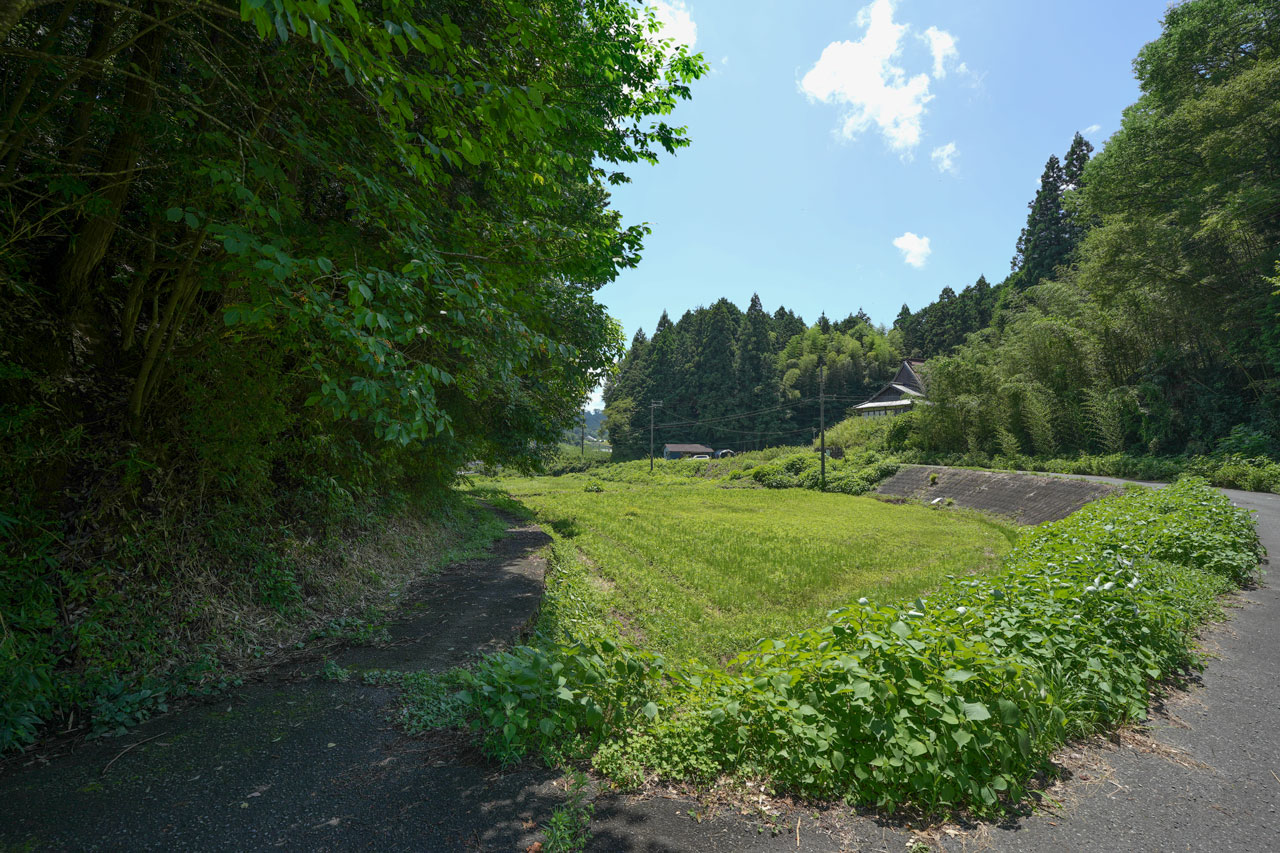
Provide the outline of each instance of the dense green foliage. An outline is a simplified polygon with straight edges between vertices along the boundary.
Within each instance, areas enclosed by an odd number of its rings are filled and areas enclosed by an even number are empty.
[[[623,227],[608,188],[627,179],[620,169],[686,145],[685,132],[662,121],[706,67],[700,58],[661,40],[656,20],[624,0],[384,0],[380,2],[67,0],[53,3],[5,3],[0,20],[0,454],[0,677],[7,707],[0,728],[27,740],[36,721],[75,707],[83,691],[61,692],[55,672],[100,669],[136,681],[165,656],[124,652],[144,639],[128,623],[161,611],[176,624],[202,621],[169,591],[176,575],[165,559],[208,553],[207,578],[234,589],[251,577],[271,606],[285,612],[298,600],[297,579],[269,533],[291,525],[328,525],[347,511],[408,491],[434,496],[469,459],[529,465],[577,419],[577,408],[619,353],[619,332],[592,294],[639,257],[643,226]],[[189,651],[209,639],[193,630],[183,640]]]
[[[502,481],[502,488],[536,513],[536,519],[586,556],[607,588],[605,610],[623,613],[632,636],[644,638],[645,647],[672,660],[723,661],[763,638],[822,624],[828,611],[864,595],[889,598],[914,596],[936,585],[945,574],[980,572],[991,566],[1008,547],[1012,529],[975,514],[887,504],[873,499],[791,490],[780,493],[757,488],[716,488],[745,481],[691,478],[682,483],[658,485],[600,481],[602,492],[586,491],[584,477]]]
[[[826,398],[826,416],[830,424],[883,385],[899,367],[899,346],[861,312],[833,324],[824,315],[811,327],[782,307],[770,317],[754,295],[745,314],[725,298],[710,307],[689,311],[674,325],[664,311],[651,340],[640,330],[604,391],[607,435],[619,460],[635,459],[649,454],[650,401],[663,402],[653,413],[655,453],[666,443],[705,443],[718,449],[755,450],[771,445],[808,443],[819,425],[820,382]]]
[[[1125,114],[1122,127],[1083,171],[1080,185],[1067,190],[1062,215],[1078,234],[1078,244],[1055,254],[1057,268],[1020,281],[990,325],[949,356],[929,364],[930,395],[935,404],[921,420],[922,444],[928,449],[1050,456],[1065,452],[1169,454],[1229,451],[1246,440],[1275,455],[1280,428],[1280,303],[1268,279],[1280,250],[1280,10],[1258,0],[1194,0],[1169,9],[1161,37],[1144,48],[1134,64],[1143,95]]]
[[[983,277],[958,292],[945,287],[936,301],[914,313],[905,305],[887,333],[853,317],[837,325],[822,319],[810,329],[782,308],[772,319],[779,395],[763,394],[731,374],[735,353],[761,346],[718,331],[740,315],[724,300],[672,324],[664,316],[652,340],[639,333],[606,395],[610,429],[625,460],[648,452],[649,400],[661,399],[656,443],[693,441],[738,449],[801,441],[817,426],[818,367],[826,362],[829,424],[888,379],[900,356],[930,359],[923,371],[932,405],[913,423],[915,439],[902,445],[927,453],[1049,458],[1084,454],[1280,456],[1280,218],[1280,11],[1262,0],[1190,0],[1169,9],[1161,37],[1144,47],[1133,64],[1143,96],[1126,111],[1121,128],[1095,157],[1091,145],[1077,133],[1062,156],[1050,156],[1018,240],[1011,275],[993,286]],[[702,321],[723,314],[718,326]]]
[[[600,638],[591,618],[562,620],[536,643],[490,659],[473,673],[462,695],[487,750],[498,758],[590,756],[597,769],[624,787],[654,776],[705,783],[725,773],[768,780],[773,789],[894,809],[906,805],[939,814],[965,809],[991,815],[1023,797],[1030,775],[1048,768],[1048,755],[1067,738],[1104,729],[1144,715],[1153,685],[1198,662],[1193,639],[1198,626],[1218,612],[1217,596],[1254,577],[1261,552],[1250,516],[1200,481],[1186,480],[1160,491],[1137,489],[1092,504],[1066,520],[1038,527],[1023,537],[997,573],[954,577],[929,598],[887,605],[864,598],[818,628],[761,643],[723,668],[673,665],[626,642]],[[568,599],[590,584],[555,586],[551,594]],[[566,576],[587,577],[581,566]]]

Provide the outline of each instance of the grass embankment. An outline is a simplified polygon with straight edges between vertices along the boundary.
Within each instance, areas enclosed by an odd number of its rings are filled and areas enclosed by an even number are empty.
[[[982,469],[1094,475],[1148,481],[1171,482],[1185,475],[1202,477],[1215,486],[1253,491],[1280,493],[1280,463],[1275,444],[1264,441],[1223,442],[1218,451],[1211,454],[1186,454],[1174,456],[1135,455],[1130,453],[1088,454],[1055,457],[991,454],[983,452],[956,453],[932,452],[920,449],[914,426],[919,412],[893,418],[850,418],[832,427],[827,436],[827,446],[866,461],[877,460],[907,464],[927,464]]]
[[[576,476],[504,481],[506,491],[536,512],[538,519],[587,555],[606,587],[609,609],[622,615],[630,635],[647,648],[676,660],[693,659],[709,664],[737,654],[761,639],[820,624],[827,612],[863,596],[910,597],[939,584],[947,573],[968,575],[994,566],[1016,536],[1014,529],[974,513],[884,503],[877,500],[799,490],[650,487],[608,482],[602,492],[586,491],[592,481]]]
[[[0,753],[32,743],[47,726],[66,731],[86,727],[92,736],[122,733],[184,695],[221,691],[242,670],[317,641],[368,641],[378,636],[381,616],[409,581],[482,551],[505,529],[501,521],[469,496],[439,492],[429,498],[379,499],[336,512],[287,504],[271,512],[226,514],[183,523],[164,516],[135,526],[132,536],[120,539],[113,566],[86,565],[70,545],[53,537],[27,539],[27,550],[0,553]],[[73,595],[89,602],[72,610],[64,606]],[[8,533],[0,523],[0,541]]]
[[[608,637],[591,611],[599,602],[583,568],[563,547],[555,551],[544,630],[534,643],[487,659],[472,673],[455,674],[465,689],[453,697],[451,720],[468,720],[489,753],[504,762],[533,754],[551,761],[582,757],[620,787],[651,778],[707,783],[723,776],[762,779],[775,790],[894,809],[906,806],[930,813],[998,813],[1025,796],[1028,780],[1039,771],[1053,772],[1048,756],[1067,739],[1139,719],[1163,680],[1201,661],[1194,647],[1197,628],[1220,612],[1218,597],[1255,576],[1260,549],[1250,516],[1200,481],[1186,480],[1160,491],[1137,489],[1096,502],[1064,520],[1027,532],[996,573],[950,579],[933,596],[906,601],[864,599],[805,632],[763,642],[726,666],[669,665],[663,658]]]

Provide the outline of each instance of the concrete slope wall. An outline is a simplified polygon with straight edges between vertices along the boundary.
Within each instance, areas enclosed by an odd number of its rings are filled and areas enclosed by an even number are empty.
[[[1063,518],[1089,502],[1112,493],[1117,487],[1108,484],[1032,474],[978,471],[932,466],[904,466],[898,473],[882,482],[876,490],[876,494],[917,499],[927,502],[950,498],[958,505],[1006,516],[1022,524],[1032,525]],[[936,481],[931,483],[931,476],[936,474]]]

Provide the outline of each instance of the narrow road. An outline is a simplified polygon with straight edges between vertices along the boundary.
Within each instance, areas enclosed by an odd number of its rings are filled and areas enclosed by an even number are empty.
[[[501,772],[453,736],[406,738],[393,726],[394,694],[357,684],[280,678],[232,692],[213,705],[193,707],[151,721],[126,737],[91,743],[43,761],[26,757],[0,767],[0,850],[301,850],[526,851],[541,838],[538,828],[564,800],[557,771],[527,767]],[[1216,656],[1191,692],[1175,697],[1152,727],[1153,745],[1085,751],[1062,808],[1005,826],[934,839],[945,850],[1052,851],[1280,851],[1280,723],[1280,595],[1266,577],[1261,586],[1243,593],[1229,623],[1213,630],[1208,641]],[[346,667],[402,669],[445,668],[503,644],[535,615],[544,567],[537,551],[546,541],[537,529],[514,524],[488,558],[450,567],[417,592],[392,627],[394,644],[385,649],[349,649],[336,659]],[[850,817],[845,809],[784,808],[766,822],[727,806],[706,806],[674,794],[669,798],[597,797],[591,852],[664,853],[679,851],[903,851],[912,834],[874,816]],[[1271,553],[1280,555],[1280,496],[1226,491],[1238,504],[1256,510],[1263,542]]]
[[[1184,694],[1174,694],[1163,714],[1154,715],[1148,730],[1154,744],[1123,747],[1095,756],[1103,766],[1083,780],[1060,812],[1037,815],[1010,827],[996,828],[989,838],[991,848],[999,851],[1118,852],[1208,851],[1223,853],[1280,851],[1280,593],[1273,576],[1265,574],[1259,587],[1241,592],[1227,622],[1210,630],[1206,645],[1212,656],[1200,680]],[[1237,505],[1255,511],[1260,536],[1270,555],[1280,555],[1280,495],[1222,489]],[[1089,477],[1094,480],[1119,483],[1116,479]]]

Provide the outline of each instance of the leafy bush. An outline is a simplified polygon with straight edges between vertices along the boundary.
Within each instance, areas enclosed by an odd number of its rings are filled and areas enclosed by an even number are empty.
[[[1217,597],[1255,575],[1260,549],[1251,518],[1200,480],[1186,479],[1162,491],[1135,490],[1093,503],[1065,520],[1027,532],[996,574],[952,579],[931,599],[883,606],[866,600],[833,614],[828,626],[766,642],[722,668],[690,666],[676,672],[631,646],[609,642],[545,643],[496,656],[477,669],[464,699],[487,752],[505,761],[533,752],[553,761],[592,753],[596,768],[624,787],[656,773],[666,778],[705,781],[724,773],[768,778],[777,788],[814,797],[838,797],[891,810],[908,804],[929,811],[998,812],[1023,795],[1028,777],[1048,767],[1048,755],[1066,739],[1141,717],[1160,680],[1199,662],[1193,646],[1195,629],[1218,611]]]
[[[583,641],[570,644],[548,643],[528,645],[491,656],[478,665],[460,699],[474,712],[473,723],[482,736],[482,745],[488,753],[506,764],[532,753],[561,758],[587,756],[612,733],[624,729],[642,717],[653,720],[659,711],[655,702],[664,665],[661,658],[609,640]]]
[[[990,456],[984,453],[963,454],[904,454],[901,458],[906,461],[955,466],[1105,476],[1150,481],[1172,481],[1185,474],[1202,477],[1215,486],[1247,490],[1280,493],[1280,463],[1265,456],[1226,455],[1165,457],[1137,456],[1121,453],[1102,455],[1082,455],[1070,458],[1050,458],[1023,456]]]

